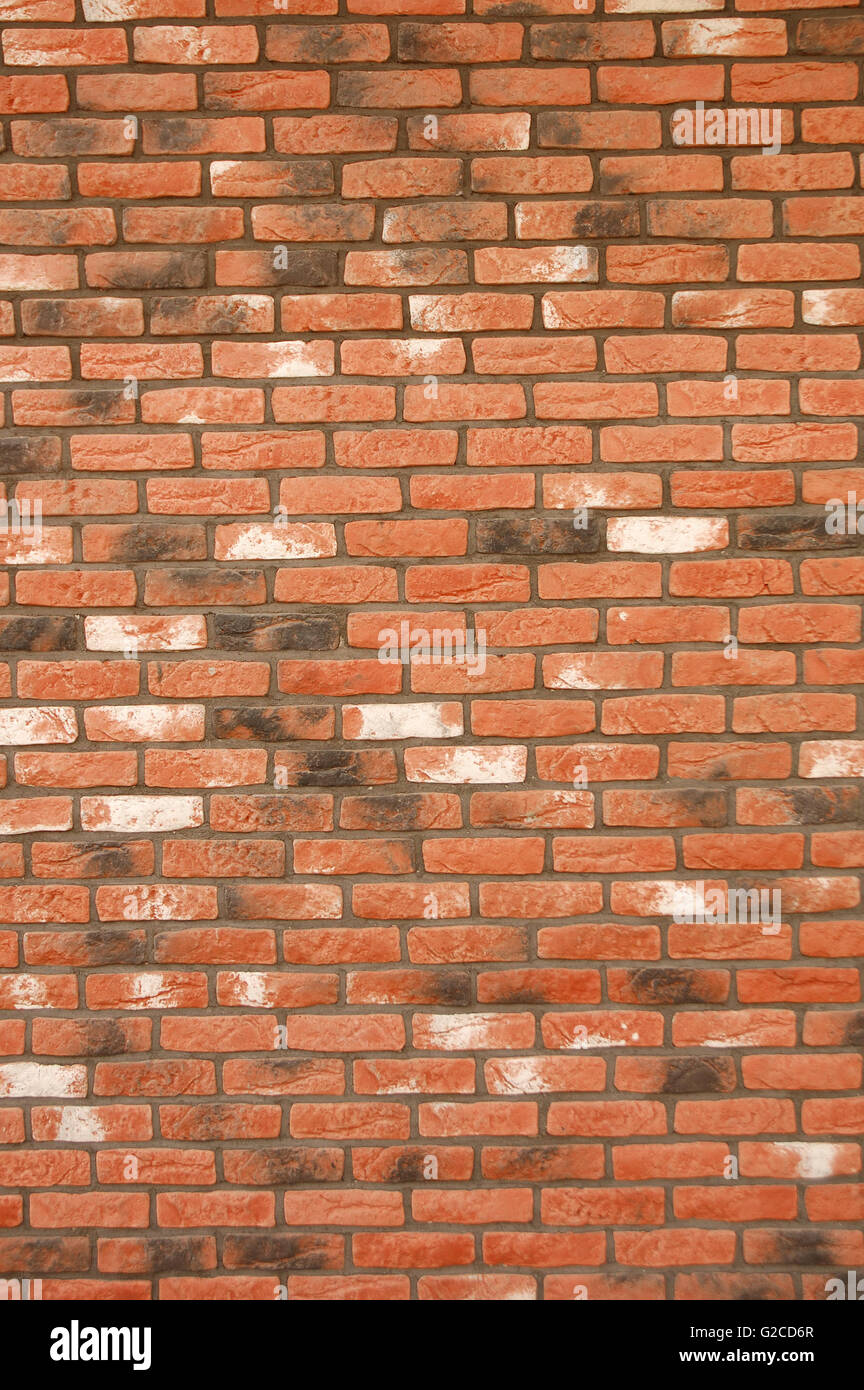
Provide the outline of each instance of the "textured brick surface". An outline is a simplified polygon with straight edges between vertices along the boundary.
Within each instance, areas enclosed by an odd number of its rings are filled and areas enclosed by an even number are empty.
[[[0,0],[0,365],[6,505],[0,620],[0,735],[7,746],[0,813],[0,1276],[43,1278],[44,1297],[146,1299],[411,1298],[822,1299],[827,1278],[864,1263],[860,868],[864,864],[861,605],[861,268],[864,21],[857,5],[804,0],[585,0],[129,0]],[[705,894],[728,920],[727,889],[763,891],[774,916],[720,921],[698,919]],[[416,659],[380,659],[391,628]],[[447,632],[442,660],[425,660],[417,642]],[[487,648],[453,654],[463,631]]]

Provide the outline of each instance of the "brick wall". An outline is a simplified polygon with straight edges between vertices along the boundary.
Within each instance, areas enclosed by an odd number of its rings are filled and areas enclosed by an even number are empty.
[[[863,1262],[861,950],[861,690],[860,369],[864,22],[857,6],[763,0],[586,0],[146,0],[0,0],[0,372],[5,420],[0,734],[9,746],[0,809],[0,1274],[42,1278],[45,1298],[328,1298],[825,1298],[825,1280]]]

